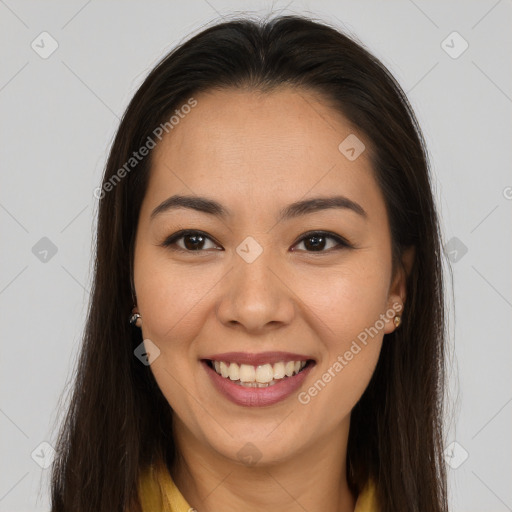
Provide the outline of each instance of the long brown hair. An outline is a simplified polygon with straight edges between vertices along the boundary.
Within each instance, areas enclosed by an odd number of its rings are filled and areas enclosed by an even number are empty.
[[[72,396],[59,434],[51,484],[52,512],[90,512],[138,510],[137,483],[143,469],[161,458],[171,467],[176,456],[172,433],[172,411],[149,369],[134,356],[134,350],[142,341],[141,331],[127,323],[133,304],[131,281],[135,231],[151,163],[151,154],[127,166],[133,153],[155,141],[159,125],[171,131],[168,121],[178,107],[200,92],[224,88],[246,88],[264,92],[282,86],[314,91],[362,132],[371,144],[371,159],[375,176],[384,196],[390,222],[394,270],[400,265],[400,257],[406,247],[415,246],[415,260],[407,282],[407,296],[400,329],[384,337],[380,358],[369,385],[352,412],[347,455],[347,479],[352,492],[358,493],[369,477],[375,480],[381,512],[447,511],[446,478],[443,456],[443,402],[445,383],[445,317],[440,234],[425,143],[417,120],[404,92],[385,66],[359,43],[326,23],[295,15],[263,20],[240,18],[210,26],[173,50],[151,71],[127,107],[111,149],[100,190],[94,274],[90,305]]]

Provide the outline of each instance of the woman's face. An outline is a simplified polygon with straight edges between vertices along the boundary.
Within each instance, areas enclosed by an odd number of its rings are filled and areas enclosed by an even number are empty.
[[[194,96],[197,102],[155,149],[148,188],[141,208],[135,246],[134,281],[146,347],[151,352],[150,340],[160,351],[150,368],[175,414],[177,435],[211,452],[233,460],[269,462],[284,460],[348,430],[350,413],[368,385],[378,359],[384,334],[394,330],[393,318],[403,303],[405,282],[402,273],[392,276],[390,231],[383,197],[373,175],[369,160],[368,141],[341,116],[310,93],[285,89],[265,94],[231,89]],[[191,198],[177,207],[154,209],[175,195]],[[191,206],[201,198],[219,205],[203,204],[205,212]],[[291,207],[294,203],[324,198],[324,202]],[[174,238],[170,237],[183,229],[201,232]],[[302,366],[307,365],[296,375],[286,376]]]

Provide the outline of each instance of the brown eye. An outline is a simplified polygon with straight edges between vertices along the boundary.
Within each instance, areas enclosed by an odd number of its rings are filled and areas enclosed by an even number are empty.
[[[312,232],[303,236],[297,245],[304,244],[305,250],[308,252],[328,252],[332,249],[349,248],[350,246],[345,240],[338,236],[331,233],[319,232]]]
[[[162,246],[185,252],[203,252],[209,249],[220,249],[211,238],[201,231],[193,230],[181,230],[167,238],[162,244]],[[313,252],[322,253],[344,248],[351,248],[352,246],[345,240],[339,236],[332,233],[322,232],[309,232],[298,241],[294,246],[294,248],[303,244],[305,249],[298,249],[308,252]],[[208,243],[212,244],[208,248]]]
[[[177,246],[177,250],[181,250],[186,252],[201,251],[211,248],[218,248],[218,246],[213,243],[212,239],[205,234],[199,231],[187,230],[182,230],[172,235],[166,239],[162,245],[165,247]],[[209,241],[212,242],[213,247],[205,247]],[[178,241],[184,241],[181,245]]]

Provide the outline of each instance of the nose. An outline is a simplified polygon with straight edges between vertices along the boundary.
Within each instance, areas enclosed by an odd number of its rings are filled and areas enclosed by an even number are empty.
[[[248,332],[255,333],[260,333],[290,324],[295,314],[296,308],[296,296],[292,289],[282,265],[277,264],[268,252],[264,251],[255,261],[249,263],[238,257],[235,258],[234,268],[227,274],[217,308],[217,317],[226,327],[243,329]]]

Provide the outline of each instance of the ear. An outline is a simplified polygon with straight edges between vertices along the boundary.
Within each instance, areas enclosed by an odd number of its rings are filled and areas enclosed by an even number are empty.
[[[388,296],[384,334],[392,333],[396,328],[394,324],[394,319],[396,315],[401,315],[403,311],[406,299],[407,279],[410,274],[414,262],[415,254],[415,246],[410,246],[403,251],[401,257],[401,261],[393,277]]]

